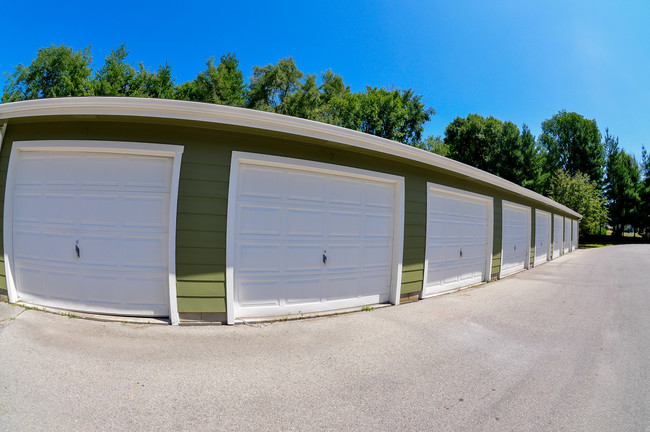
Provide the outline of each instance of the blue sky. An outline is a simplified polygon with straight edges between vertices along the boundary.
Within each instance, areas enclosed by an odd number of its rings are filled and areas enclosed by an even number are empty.
[[[328,69],[340,74],[355,92],[367,85],[415,89],[438,114],[426,126],[426,135],[442,135],[447,124],[456,117],[474,113],[528,125],[537,136],[541,122],[564,108],[597,121],[602,133],[609,126],[610,133],[620,137],[620,146],[640,158],[642,144],[650,148],[650,3],[646,0],[536,1],[418,1],[236,2],[145,2],[133,1],[91,2],[83,1],[7,1],[3,6],[0,72],[11,72],[18,63],[29,64],[40,47],[63,44],[78,49],[91,45],[96,66],[100,66],[111,50],[124,42],[131,51],[129,61],[142,63],[151,70],[168,61],[179,83],[193,78],[205,68],[206,59],[235,51],[245,76],[249,77],[254,65],[265,65],[287,56],[293,57],[304,73],[319,73]]]

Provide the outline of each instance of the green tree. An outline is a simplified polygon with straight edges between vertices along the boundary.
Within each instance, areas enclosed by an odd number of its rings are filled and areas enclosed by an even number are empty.
[[[444,141],[441,136],[429,136],[423,141],[415,143],[414,146],[421,149],[443,156],[447,157],[449,154],[449,147]]]
[[[129,53],[124,43],[115,50],[112,50],[110,54],[106,57],[104,65],[96,72],[92,81],[92,85],[95,95],[102,96],[133,96],[137,90],[134,84],[134,80],[136,72],[132,65],[125,60]]]
[[[524,182],[524,157],[520,132],[517,126],[513,122],[506,121],[501,123],[500,130],[497,129],[496,141],[492,156],[492,170],[496,175],[520,185]]]
[[[57,46],[52,45],[48,48],[39,49],[36,57],[29,66],[17,65],[13,74],[7,76],[2,97],[2,103],[31,99],[92,95],[91,76],[92,72],[90,65],[92,61],[90,46],[76,52],[72,49],[63,45]]]
[[[600,133],[595,120],[589,120],[574,112],[569,113],[563,110],[552,117],[542,122],[542,132],[540,136],[540,142],[546,153],[546,172],[554,172],[558,169],[562,169],[573,175],[579,172],[585,173],[600,189],[603,185],[603,179],[605,160],[604,150]]]
[[[175,98],[177,99],[220,104],[235,106],[244,106],[245,102],[245,88],[243,74],[239,68],[239,62],[234,53],[228,53],[221,56],[220,62],[216,67],[214,64],[214,58],[210,58],[206,64],[207,68],[203,71],[192,81],[186,82],[180,85],[176,90]]]
[[[412,90],[390,90],[368,86],[364,92],[350,93],[340,98],[333,99],[330,109],[332,118],[336,119],[336,124],[346,128],[358,130],[366,133],[412,145],[421,141],[424,123],[428,121],[435,112],[434,108],[426,108],[421,100],[422,96],[417,94]]]
[[[159,67],[156,73],[151,72],[146,69],[142,63],[140,63],[138,72],[135,75],[133,81],[133,91],[131,96],[138,97],[143,97],[163,99],[174,99],[176,95],[176,86],[172,75],[171,68],[168,64]]]
[[[465,118],[457,117],[446,127],[444,142],[449,146],[449,157],[453,159],[491,173],[496,174],[494,161],[496,157],[496,150],[499,146],[500,133],[502,126],[502,122],[493,117],[486,118],[477,114],[470,114]]]
[[[650,155],[646,149],[642,146],[642,174],[643,178],[639,185],[639,196],[640,200],[639,213],[639,226],[645,233],[646,237],[650,237]]]
[[[286,100],[282,109],[284,114],[309,119],[320,120],[321,116],[320,98],[320,94],[316,75],[307,74],[304,81],[296,91],[287,95]]]
[[[581,236],[598,231],[608,220],[605,199],[602,195],[600,187],[585,174],[578,172],[574,175],[560,169],[550,179],[549,191],[548,196],[557,202],[579,213],[583,216],[579,226]]]
[[[522,154],[522,159],[523,165],[521,169],[521,185],[539,193],[544,193],[544,186],[547,182],[549,173],[544,170],[545,162],[545,153],[526,124],[523,124],[520,139],[521,143],[520,146]]]
[[[315,119],[323,122],[333,124],[341,124],[336,107],[343,105],[343,101],[350,93],[350,87],[345,85],[341,76],[329,70],[325,72],[321,73],[321,85],[319,86],[320,96],[318,117]]]
[[[607,155],[605,193],[608,202],[609,216],[613,226],[615,234],[622,235],[626,224],[638,228],[639,222],[639,212],[641,205],[640,188],[641,172],[638,164],[634,157],[618,147],[619,140],[609,135],[609,131],[606,129],[605,144]]]
[[[459,161],[499,176],[515,183],[534,190],[540,192],[544,177],[542,166],[544,159],[544,155],[527,125],[523,124],[521,134],[519,129],[514,123],[507,121],[503,122],[493,117],[484,117],[477,114],[471,114],[464,118],[458,117],[449,124],[445,131],[445,143],[448,147],[448,156]]]
[[[254,66],[252,75],[248,89],[247,98],[247,106],[254,109],[291,115],[290,113],[296,111],[296,95],[301,89],[303,85],[302,80],[304,77],[304,73],[298,70],[295,61],[291,58],[285,58],[278,61],[277,65],[270,64],[264,67]]]

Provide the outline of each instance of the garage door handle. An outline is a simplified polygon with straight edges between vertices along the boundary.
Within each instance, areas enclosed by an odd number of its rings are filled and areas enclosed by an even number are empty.
[[[80,257],[80,249],[78,245],[78,241],[77,240],[75,246],[76,256],[77,254],[77,259],[81,258]]]
[[[327,260],[327,256],[325,254],[324,252],[322,256],[323,264],[326,264]]]
[[[460,258],[464,257],[463,256],[462,247],[460,250]]]

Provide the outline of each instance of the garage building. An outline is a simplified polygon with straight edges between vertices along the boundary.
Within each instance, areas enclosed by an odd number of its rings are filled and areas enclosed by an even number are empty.
[[[167,317],[173,325],[183,320],[232,322],[262,317],[312,313],[383,303],[397,304],[460,289],[524,270],[576,249],[579,214],[543,196],[475,168],[403,144],[330,125],[264,112],[203,103],[133,98],[88,97],[26,101],[0,105],[3,232],[3,259],[0,292],[11,301],[75,311],[128,316]]]

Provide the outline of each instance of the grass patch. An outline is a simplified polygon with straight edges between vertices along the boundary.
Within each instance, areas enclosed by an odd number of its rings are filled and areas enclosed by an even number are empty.
[[[612,236],[611,234],[605,235],[590,235],[580,239],[579,249],[589,249],[616,245],[631,244],[646,244],[650,243],[650,240],[637,235],[633,237],[632,233],[624,233],[630,235],[616,236]]]

